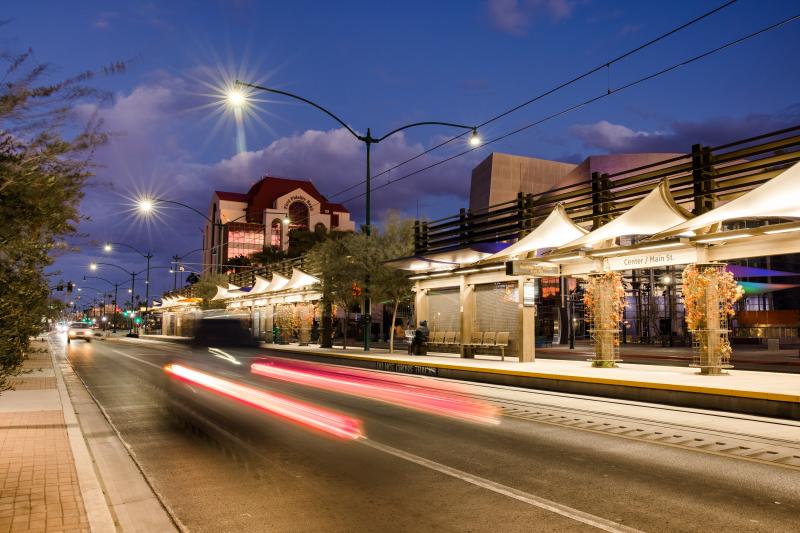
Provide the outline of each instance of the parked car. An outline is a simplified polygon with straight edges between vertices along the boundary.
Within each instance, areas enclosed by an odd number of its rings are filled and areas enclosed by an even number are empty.
[[[81,322],[73,322],[68,326],[67,337],[67,341],[68,345],[73,339],[82,339],[87,342],[91,342],[93,335],[92,325]]]

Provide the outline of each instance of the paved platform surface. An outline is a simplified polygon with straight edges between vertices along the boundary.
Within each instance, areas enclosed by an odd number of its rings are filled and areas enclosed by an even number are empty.
[[[430,353],[426,356],[411,356],[401,353],[389,354],[388,350],[372,350],[368,353],[359,348],[351,348],[344,350],[340,348],[326,349],[310,346],[262,344],[266,348],[287,351],[359,359],[491,373],[627,386],[772,400],[800,403],[800,375],[730,369],[727,375],[717,376],[699,375],[696,368],[620,363],[619,368],[595,368],[585,361],[562,360],[539,358],[533,363],[520,363],[514,358],[506,358],[505,362],[487,355],[472,359],[464,359],[453,353]]]

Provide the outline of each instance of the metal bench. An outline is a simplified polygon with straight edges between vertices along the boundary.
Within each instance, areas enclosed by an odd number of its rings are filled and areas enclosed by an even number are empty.
[[[434,346],[443,345],[444,341],[445,333],[441,331],[433,332],[427,342],[428,346]]]

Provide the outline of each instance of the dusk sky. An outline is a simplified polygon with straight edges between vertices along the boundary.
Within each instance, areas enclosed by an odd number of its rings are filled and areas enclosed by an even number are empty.
[[[33,47],[37,61],[54,65],[61,77],[120,61],[130,62],[126,72],[96,82],[114,96],[98,110],[113,138],[97,154],[98,171],[83,201],[81,252],[60,257],[50,270],[62,272],[56,278],[80,282],[91,260],[108,261],[141,271],[145,261],[132,253],[103,254],[102,241],[123,241],[154,253],[153,266],[169,266],[170,257],[200,247],[202,218],[188,210],[162,209],[158,219],[146,221],[132,213],[132,198],[145,194],[183,201],[205,212],[213,189],[244,192],[264,174],[310,180],[335,203],[362,193],[362,188],[336,195],[364,178],[364,149],[324,113],[278,97],[265,99],[245,122],[245,146],[237,146],[236,124],[218,104],[215,88],[238,78],[294,92],[325,105],[362,134],[369,127],[376,136],[409,122],[429,120],[476,124],[612,58],[720,4],[723,0],[671,2],[576,0],[515,0],[420,2],[262,2],[240,0],[228,2],[8,2],[1,34],[3,52],[20,52]],[[378,216],[392,207],[411,217],[440,218],[467,205],[471,168],[493,151],[576,162],[591,154],[644,151],[688,151],[692,143],[714,145],[796,124],[800,121],[800,23],[794,22],[698,62],[377,191],[372,198]],[[717,14],[585,80],[487,126],[480,135],[488,140],[593,96],[619,86],[800,12],[797,1],[741,0]],[[374,174],[458,132],[433,126],[398,135],[374,148]],[[465,143],[455,143],[374,180],[376,186],[465,149]],[[152,296],[172,287],[172,276],[165,269],[153,271]],[[363,196],[345,202],[357,220],[363,220]],[[120,281],[124,274],[108,267],[98,275]],[[90,103],[76,108],[76,117],[88,116],[95,108]]]

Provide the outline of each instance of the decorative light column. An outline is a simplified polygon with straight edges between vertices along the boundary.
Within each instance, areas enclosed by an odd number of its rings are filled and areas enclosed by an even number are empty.
[[[722,375],[725,368],[732,368],[730,361],[732,350],[729,339],[728,318],[734,314],[733,304],[743,295],[742,289],[736,283],[731,273],[726,271],[723,263],[687,265],[683,273],[683,298],[686,311],[686,321],[693,338],[693,361],[690,366],[700,368],[700,373],[707,375]]]
[[[622,311],[624,307],[624,289],[621,276],[618,272],[609,271],[604,273],[590,275],[584,296],[587,318],[590,324],[590,331],[594,346],[595,356],[591,366],[611,368],[616,367],[619,360],[619,325],[622,318]]]

